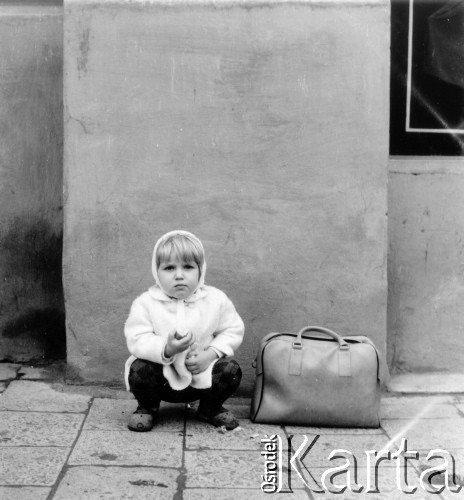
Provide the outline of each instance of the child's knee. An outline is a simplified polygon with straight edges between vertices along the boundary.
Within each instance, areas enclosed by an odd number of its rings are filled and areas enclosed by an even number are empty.
[[[129,373],[129,384],[131,388],[143,385],[157,385],[163,382],[164,376],[163,377],[162,365],[157,364],[143,359],[136,359],[131,365]]]
[[[214,366],[212,376],[212,381],[213,385],[220,386],[224,388],[228,388],[234,391],[240,385],[242,374],[241,368],[235,359],[226,357],[218,360]]]

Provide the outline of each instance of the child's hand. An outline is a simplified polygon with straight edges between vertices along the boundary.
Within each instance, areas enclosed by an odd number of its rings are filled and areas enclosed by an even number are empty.
[[[168,336],[164,353],[167,358],[169,358],[176,354],[184,351],[190,347],[195,341],[195,338],[190,330],[186,335],[180,338],[176,338],[176,332],[171,332]]]
[[[211,363],[218,358],[217,354],[211,349],[201,350],[192,348],[188,355],[186,359],[185,364],[188,370],[194,375],[198,374],[206,370]]]

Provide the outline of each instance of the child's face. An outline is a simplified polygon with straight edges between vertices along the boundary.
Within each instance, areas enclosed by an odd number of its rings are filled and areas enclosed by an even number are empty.
[[[180,261],[175,258],[171,258],[167,261],[161,262],[161,263],[158,269],[158,275],[159,281],[164,291],[170,296],[179,299],[185,299],[194,292],[198,285],[200,276],[199,266],[194,262],[188,262]]]

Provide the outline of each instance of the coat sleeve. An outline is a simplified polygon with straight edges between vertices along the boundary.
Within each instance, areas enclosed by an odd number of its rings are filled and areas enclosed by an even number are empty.
[[[219,323],[217,329],[213,335],[214,339],[208,344],[212,347],[217,349],[222,352],[227,356],[232,356],[242,342],[244,334],[244,324],[241,318],[237,312],[232,302],[225,295],[221,305],[221,311]]]
[[[142,297],[138,297],[132,304],[128,318],[125,323],[124,332],[129,352],[137,358],[143,359],[160,364],[171,364],[175,358],[164,358],[163,353],[166,342],[164,338],[158,335],[154,330],[147,307],[143,302]]]

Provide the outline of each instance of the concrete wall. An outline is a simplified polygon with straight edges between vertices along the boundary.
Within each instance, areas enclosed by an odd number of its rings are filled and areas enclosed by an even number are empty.
[[[22,2],[10,3],[0,2],[0,251],[0,360],[41,360],[65,356],[64,308],[61,275],[62,224],[62,149],[63,135],[62,112],[62,8],[49,2]]]
[[[226,291],[247,324],[246,340],[237,354],[245,373],[243,391],[249,391],[253,382],[251,363],[261,337],[270,331],[295,331],[307,324],[321,324],[345,334],[369,334],[379,346],[384,361],[386,349],[386,199],[388,144],[389,12],[388,2],[217,3],[186,2],[98,2],[65,0],[65,199],[64,272],[70,376],[76,380],[120,382],[127,353],[122,328],[132,300],[152,284],[150,262],[153,243],[164,231],[182,227],[197,234],[205,243],[209,268],[206,281]]]
[[[439,371],[462,373],[464,369],[464,346],[462,340],[464,325],[464,161],[460,158],[410,158],[406,159],[391,159],[389,167],[389,272],[388,354],[389,364],[394,372],[406,371],[427,372]]]

